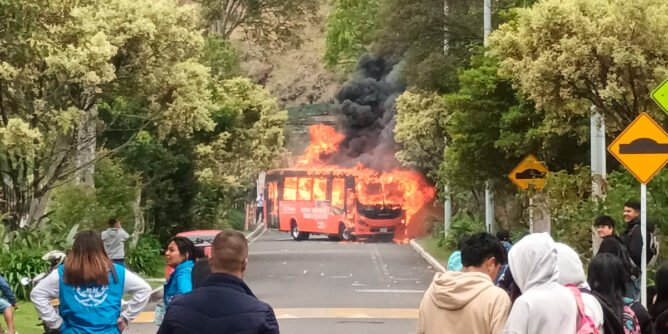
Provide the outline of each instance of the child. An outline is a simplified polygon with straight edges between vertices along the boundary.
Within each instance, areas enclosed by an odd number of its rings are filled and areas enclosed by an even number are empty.
[[[15,331],[13,317],[13,310],[18,309],[16,297],[9,284],[4,277],[0,274],[0,290],[2,293],[2,298],[0,298],[0,310],[4,315],[5,320],[8,328],[8,334],[15,334]],[[1,326],[0,327],[0,333],[5,333]]]

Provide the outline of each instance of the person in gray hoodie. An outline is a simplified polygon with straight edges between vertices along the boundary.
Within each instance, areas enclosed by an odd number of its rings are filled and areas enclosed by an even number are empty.
[[[511,310],[503,332],[505,334],[576,334],[578,313],[575,297],[569,289],[559,284],[558,255],[556,245],[552,238],[546,233],[535,233],[525,237],[516,244],[509,252],[509,267],[514,279],[522,294],[514,303]]]
[[[107,256],[115,263],[123,265],[125,264],[125,258],[124,243],[129,238],[129,234],[123,229],[119,220],[115,218],[111,218],[108,222],[109,228],[102,232],[101,236]]]

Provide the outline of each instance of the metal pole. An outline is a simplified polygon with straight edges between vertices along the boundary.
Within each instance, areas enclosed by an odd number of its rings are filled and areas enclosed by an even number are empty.
[[[484,0],[484,46],[487,47],[488,45],[488,37],[491,32],[491,0]]]
[[[494,203],[492,185],[489,179],[485,184],[485,217],[486,231],[489,233],[493,233],[494,211]]]
[[[445,55],[447,55],[449,51],[449,35],[447,23],[448,21],[449,11],[448,0],[444,0],[444,6],[443,10],[444,14],[444,32],[443,51]]]
[[[530,233],[532,233],[534,232],[534,228],[533,211],[534,210],[533,203],[533,194],[529,195],[529,221]]]
[[[647,217],[646,184],[642,183],[641,186],[641,232],[643,241],[641,257],[641,303],[646,309],[647,305],[647,268],[646,264],[647,254],[647,249],[646,245],[647,241],[647,223],[646,221]]]
[[[444,188],[445,193],[444,212],[444,234],[446,238],[448,234],[451,226],[452,214],[451,198],[449,193],[449,189],[447,185]]]

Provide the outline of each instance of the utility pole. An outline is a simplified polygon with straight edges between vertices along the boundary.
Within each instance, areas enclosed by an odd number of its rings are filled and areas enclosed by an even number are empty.
[[[494,203],[493,184],[491,180],[487,180],[485,183],[485,221],[486,229],[488,233],[493,233],[494,227]],[[484,45],[486,48],[489,44],[489,35],[491,32],[491,0],[484,0],[484,12],[483,10],[484,18],[483,22],[484,24]]]
[[[451,226],[452,218],[452,206],[450,193],[449,188],[446,184],[444,187],[445,198],[444,203],[444,236],[447,237]],[[444,29],[443,50],[445,56],[449,53],[449,36],[447,22],[449,14],[449,9],[448,0],[444,0],[443,14],[444,14]],[[444,138],[445,145],[444,154],[447,147],[447,138],[448,137]]]
[[[605,198],[605,180],[607,176],[606,165],[606,149],[605,126],[603,115],[598,111],[596,107],[592,105],[590,109],[590,159],[592,182],[592,195],[596,201]],[[592,249],[593,255],[597,253],[602,240],[592,227],[591,239],[592,237]]]

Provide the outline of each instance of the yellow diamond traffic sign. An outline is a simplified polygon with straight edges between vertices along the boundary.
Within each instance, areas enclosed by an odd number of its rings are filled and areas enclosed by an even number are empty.
[[[642,113],[608,146],[608,151],[630,172],[642,183],[648,183],[658,171],[660,171],[668,161],[668,135],[662,127],[658,124],[646,113]]]
[[[656,88],[652,91],[651,96],[654,101],[662,108],[664,112],[668,113],[668,80],[667,80],[662,83]]]
[[[540,190],[544,186],[545,180],[545,176],[548,170],[544,164],[536,159],[533,155],[528,155],[514,168],[508,176],[510,180],[520,188],[526,190],[532,187],[536,190]]]

